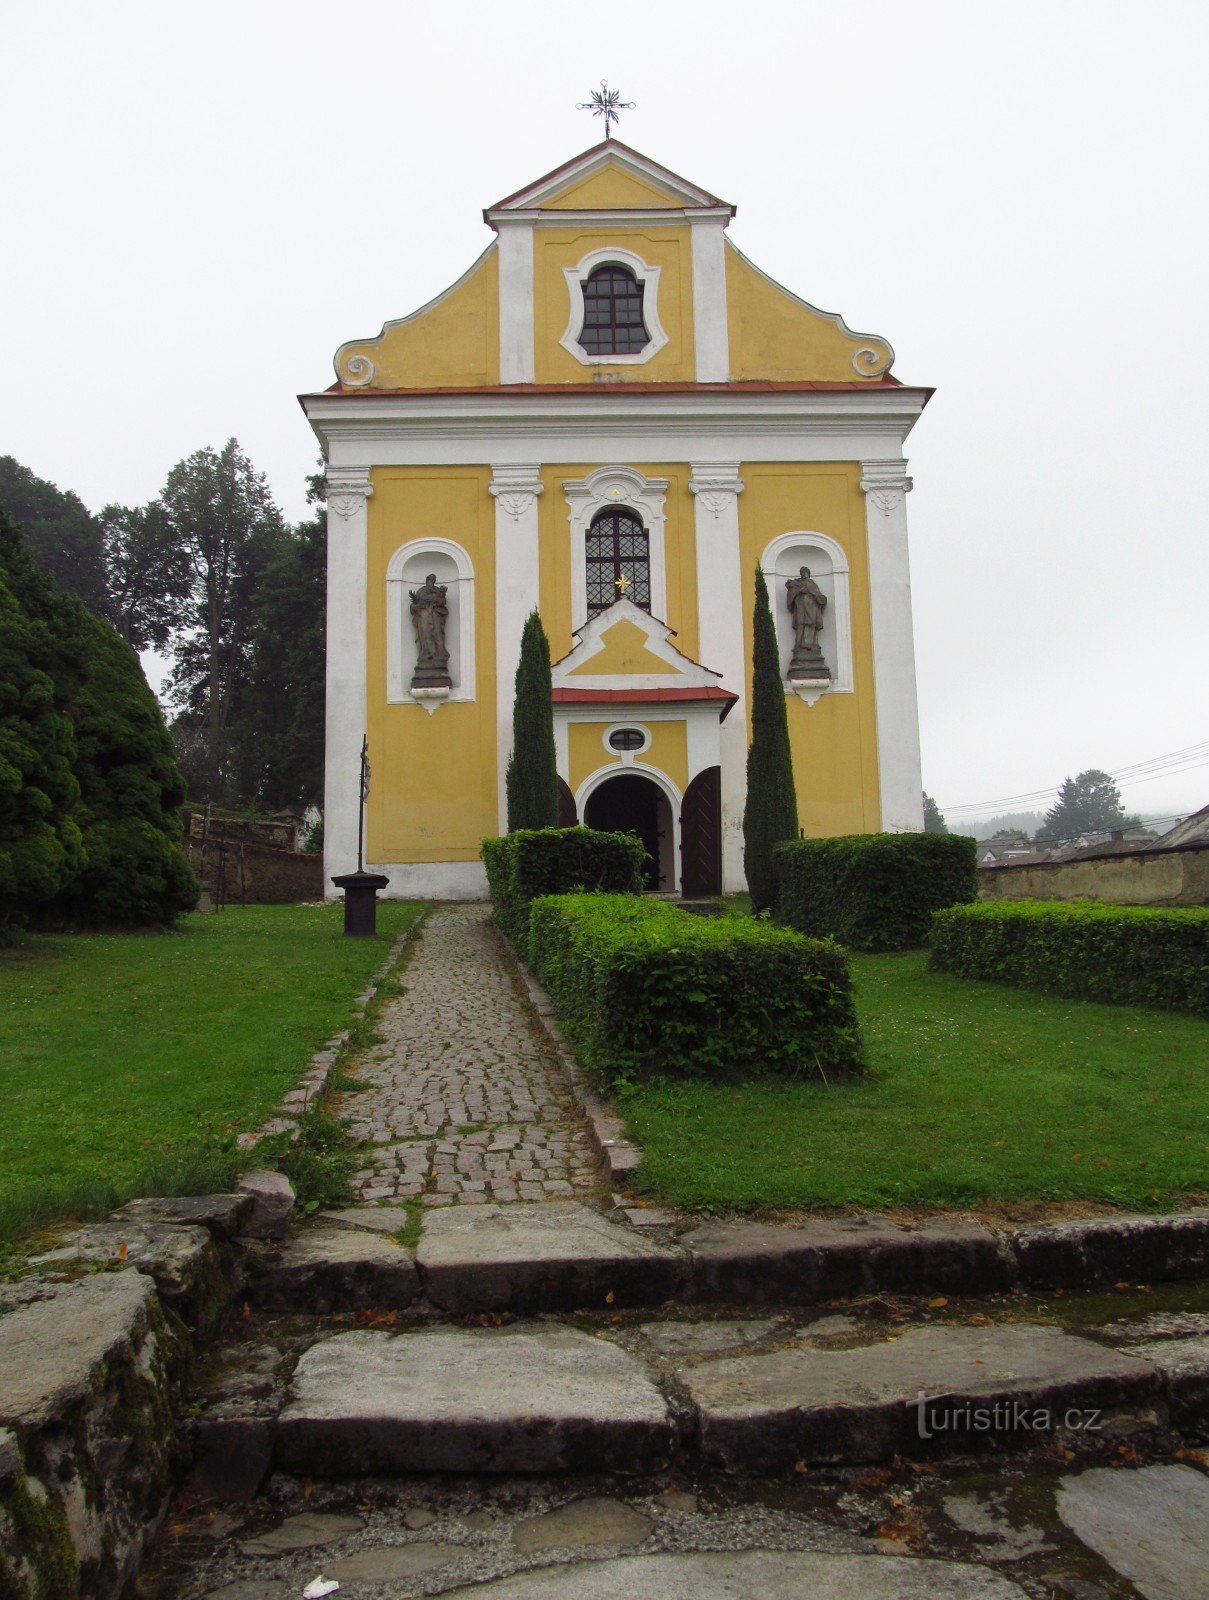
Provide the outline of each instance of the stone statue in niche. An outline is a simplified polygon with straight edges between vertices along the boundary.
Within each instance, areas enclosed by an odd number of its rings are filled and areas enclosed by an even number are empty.
[[[795,644],[787,675],[790,679],[830,679],[831,673],[824,659],[818,640],[822,629],[827,598],[811,577],[809,567],[801,566],[799,577],[786,580],[787,606],[793,620]]]
[[[410,592],[410,611],[416,639],[417,659],[411,682],[412,690],[451,688],[451,679],[448,672],[449,654],[446,644],[446,626],[448,618],[447,586],[436,584],[435,574],[428,574],[423,585]]]

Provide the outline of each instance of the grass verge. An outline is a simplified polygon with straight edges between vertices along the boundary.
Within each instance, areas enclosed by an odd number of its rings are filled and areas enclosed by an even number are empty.
[[[1060,999],[925,971],[925,952],[853,957],[859,1021],[871,1063],[866,1077],[828,1087],[812,1081],[726,1085],[661,1081],[637,1087],[625,1096],[623,1110],[630,1132],[645,1147],[642,1186],[666,1202],[708,1209],[977,1205],[998,1201],[1083,1199],[1157,1209],[1209,1188],[1209,1023],[1176,1013]]]
[[[412,925],[422,908],[397,901],[380,905],[378,940],[344,940],[340,906],[257,906],[186,918],[177,933],[33,937],[0,952],[0,1240],[54,1217],[99,1215],[138,1193],[200,1193],[229,1184],[237,1166],[235,1136],[262,1123],[298,1078],[310,1054],[340,1029],[354,1025],[353,1001],[385,956],[391,940]]]

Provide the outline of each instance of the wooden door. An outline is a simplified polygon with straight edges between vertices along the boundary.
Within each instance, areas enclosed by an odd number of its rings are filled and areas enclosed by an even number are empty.
[[[563,828],[575,827],[578,823],[578,819],[574,797],[568,785],[562,777],[558,775],[557,779],[558,797],[558,827]]]
[[[722,889],[721,858],[721,798],[720,767],[714,766],[702,771],[692,780],[685,794],[681,814],[681,834],[682,896],[689,898],[720,894]]]

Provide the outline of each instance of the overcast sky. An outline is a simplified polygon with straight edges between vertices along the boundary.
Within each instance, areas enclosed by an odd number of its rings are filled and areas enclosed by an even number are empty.
[[[993,7],[962,0],[746,0],[740,5],[661,0],[630,6],[520,0],[488,4],[286,0],[8,3],[1,15],[4,248],[0,254],[0,449],[98,508],[152,498],[178,458],[236,435],[290,517],[300,517],[317,447],[293,397],[330,383],[333,350],[441,292],[490,242],[480,210],[596,141],[601,125],[576,108],[603,75],[636,105],[620,132],[636,148],[738,205],[733,242],[795,293],[894,343],[898,378],[939,390],[907,443],[924,782],[955,824],[1057,783],[1089,765],[1119,773],[1180,750],[1191,754],[1121,782],[1129,808],[1177,814],[1209,802],[1205,530],[1209,515],[1208,142],[1203,105],[1209,10],[1203,3],[1058,0]]]

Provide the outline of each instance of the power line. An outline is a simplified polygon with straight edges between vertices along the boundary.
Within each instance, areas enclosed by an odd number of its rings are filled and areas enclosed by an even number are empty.
[[[1195,745],[1127,765],[1107,775],[1115,781],[1137,782],[1150,780],[1143,773],[1155,777],[1168,776],[1179,771],[1192,770],[1209,763],[1209,740]],[[1047,788],[984,801],[940,806],[943,813],[989,810],[999,807],[1045,800],[1057,795],[1060,785],[1053,785]]]

